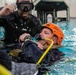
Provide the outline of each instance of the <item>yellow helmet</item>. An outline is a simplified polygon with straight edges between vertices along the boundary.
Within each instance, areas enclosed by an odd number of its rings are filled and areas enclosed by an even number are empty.
[[[46,28],[44,27],[51,29],[54,35],[56,35],[58,37],[58,41],[57,44],[60,45],[64,37],[64,34],[61,28],[55,24],[53,23],[48,23],[44,24],[45,25],[41,28]]]

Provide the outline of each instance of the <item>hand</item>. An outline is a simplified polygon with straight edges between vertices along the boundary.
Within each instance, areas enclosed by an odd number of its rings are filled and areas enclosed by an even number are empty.
[[[44,40],[39,40],[37,43],[38,47],[43,50],[44,48],[45,50],[45,47],[46,41]]]
[[[43,46],[40,42],[36,42],[38,47],[42,50],[43,50]]]
[[[47,49],[50,44],[50,42],[45,40],[39,40],[37,43],[38,47],[43,50]]]
[[[23,33],[25,34],[20,35],[19,39],[19,43],[20,41],[24,41],[24,39],[26,36],[30,36],[31,35],[27,33]]]
[[[14,12],[16,8],[16,4],[10,4],[12,5],[8,5],[3,8],[0,12],[0,16],[3,16],[8,15]]]

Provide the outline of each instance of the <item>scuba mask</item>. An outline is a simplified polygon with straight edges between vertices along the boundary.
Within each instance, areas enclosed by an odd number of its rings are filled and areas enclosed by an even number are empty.
[[[33,3],[29,3],[28,1],[24,1],[19,3],[17,1],[17,8],[22,11],[24,12],[28,12],[32,10],[33,10],[34,6]]]

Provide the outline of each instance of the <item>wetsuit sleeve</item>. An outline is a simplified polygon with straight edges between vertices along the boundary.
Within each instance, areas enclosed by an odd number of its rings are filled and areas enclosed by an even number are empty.
[[[38,48],[36,44],[31,41],[26,41],[23,46],[22,48],[22,52],[19,54],[20,60],[20,61],[30,63],[36,63],[41,56],[42,55],[42,51]]]

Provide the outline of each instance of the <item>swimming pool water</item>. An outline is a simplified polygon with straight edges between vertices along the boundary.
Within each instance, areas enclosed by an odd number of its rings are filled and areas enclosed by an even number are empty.
[[[54,63],[56,64],[52,66],[51,69],[50,75],[76,75],[76,19],[70,19],[70,22],[59,22],[55,23],[57,24],[61,27],[64,32],[64,36],[65,34],[64,39],[62,43],[64,46],[58,49],[61,51],[64,53],[65,53],[65,55],[63,59],[64,60],[56,63]]]

